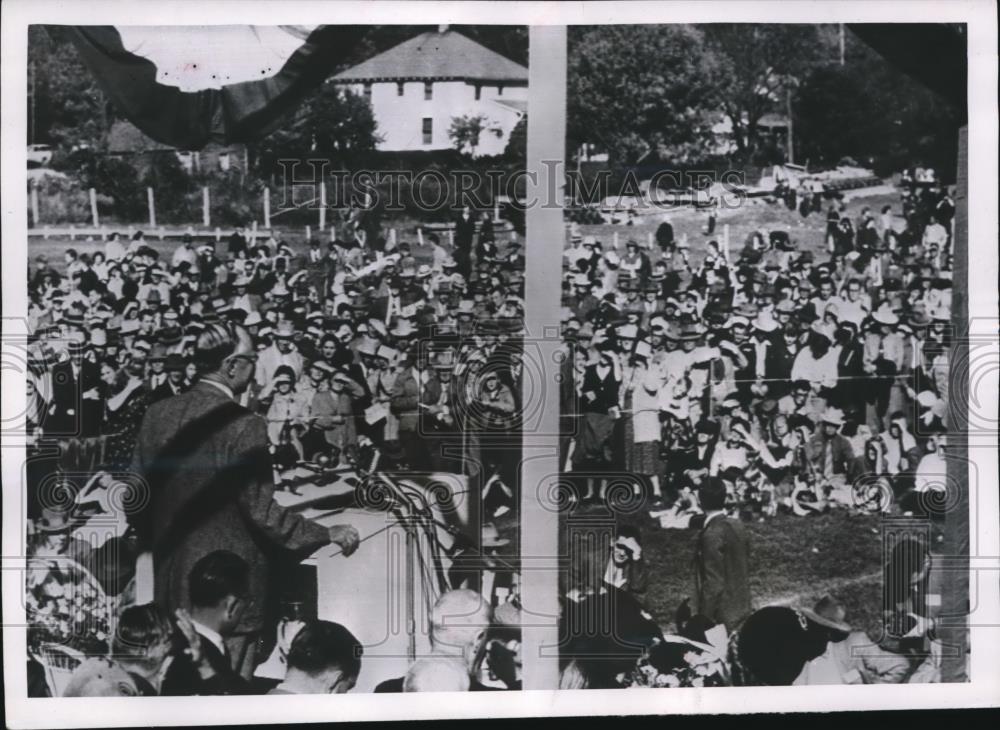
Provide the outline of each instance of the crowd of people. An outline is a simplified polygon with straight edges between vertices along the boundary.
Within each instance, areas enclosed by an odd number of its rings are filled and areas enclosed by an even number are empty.
[[[695,529],[693,584],[670,634],[663,633],[644,604],[646,591],[664,566],[647,564],[640,527],[623,523],[609,541],[567,538],[571,573],[564,589],[563,683],[567,687],[591,687],[935,681],[930,653],[937,647],[926,601],[896,601],[884,611],[906,640],[887,649],[855,634],[832,599],[815,608],[754,608],[750,587],[750,543],[741,522],[765,522],[783,514],[806,517],[834,509],[941,521],[945,496],[952,277],[952,220],[955,209],[948,190],[924,176],[904,178],[900,206],[861,207],[850,215],[845,203],[810,188],[802,206],[790,201],[795,191],[778,198],[806,218],[828,206],[822,245],[796,241],[796,227],[753,230],[737,251],[705,230],[703,251],[692,250],[664,217],[647,245],[630,238],[621,251],[572,225],[564,255],[560,455],[569,503],[601,503],[630,513],[646,510],[655,529]],[[769,676],[774,646],[788,647],[794,660],[776,676]],[[861,640],[873,646],[871,667],[846,658]],[[586,625],[614,625],[612,647],[605,632],[588,632]],[[927,567],[919,569],[913,581],[926,580]],[[598,548],[580,552],[581,542]]]
[[[66,245],[61,266],[39,253],[29,271],[29,346],[27,388],[29,559],[29,673],[37,678],[75,657],[91,657],[71,683],[72,692],[140,694],[212,694],[268,691],[251,677],[276,635],[284,567],[331,542],[347,557],[358,548],[359,534],[350,524],[323,527],[276,503],[275,491],[297,489],[289,474],[313,473],[316,481],[340,471],[462,475],[482,496],[488,519],[516,511],[523,317],[523,259],[516,236],[497,241],[491,221],[464,209],[448,244],[424,230],[417,245],[349,225],[326,245],[311,239],[303,252],[276,238],[249,239],[241,227],[222,243],[185,235],[175,247],[154,246],[138,231],[127,241],[112,233],[100,247]],[[359,644],[347,628],[326,622],[308,621],[287,648],[288,675],[276,691],[346,691],[358,673]],[[478,585],[471,555],[487,560],[477,534],[453,540],[465,559],[443,591]],[[137,606],[135,578],[141,553],[153,556],[155,601]],[[482,640],[466,663],[469,672],[512,664],[511,638],[484,664]],[[431,661],[407,686],[434,689],[449,674]],[[98,545],[79,530],[97,513],[107,517]],[[37,694],[53,694],[50,681],[36,684]],[[183,682],[167,680],[184,663]]]
[[[954,207],[944,190],[930,187],[904,197],[902,211],[861,209],[855,226],[843,203],[829,206],[825,256],[799,246],[787,229],[752,231],[739,251],[729,253],[713,238],[700,254],[679,246],[669,221],[661,222],[653,251],[630,239],[621,252],[573,228],[564,255],[562,419],[561,456],[566,473],[582,473],[577,499],[603,498],[608,480],[600,474],[632,474],[665,526],[684,525],[696,505],[690,496],[705,475],[720,476],[731,486],[730,508],[759,518],[784,510],[806,514],[841,505],[867,510],[916,512],[924,508],[920,493],[943,486],[935,479],[946,443],[952,276],[950,228]]]

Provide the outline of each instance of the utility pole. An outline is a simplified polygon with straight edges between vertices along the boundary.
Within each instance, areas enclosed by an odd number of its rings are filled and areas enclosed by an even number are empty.
[[[792,101],[792,84],[786,81],[786,103],[787,125],[787,160],[789,164],[794,164],[794,151],[793,128]]]

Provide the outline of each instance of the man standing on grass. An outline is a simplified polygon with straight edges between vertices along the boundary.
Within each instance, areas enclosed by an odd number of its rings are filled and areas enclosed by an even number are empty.
[[[697,537],[695,547],[695,611],[716,623],[724,624],[731,634],[751,611],[748,568],[749,542],[740,521],[727,518],[724,509],[727,491],[725,483],[718,477],[708,477],[699,488],[698,495],[704,515],[704,523]]]

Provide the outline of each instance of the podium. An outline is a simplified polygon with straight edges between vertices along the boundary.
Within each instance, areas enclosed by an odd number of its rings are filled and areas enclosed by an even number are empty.
[[[345,557],[337,545],[326,545],[302,562],[316,569],[317,618],[342,624],[353,633],[363,645],[362,666],[355,692],[371,692],[379,682],[404,675],[412,662],[430,652],[430,622],[433,605],[448,587],[447,576],[452,563],[445,553],[454,543],[454,530],[478,540],[478,500],[467,499],[467,478],[456,474],[377,475],[391,484],[387,499],[390,505],[356,505],[334,512],[318,513],[315,507],[303,507],[302,515],[323,525],[350,524],[358,530],[361,541],[355,553]]]

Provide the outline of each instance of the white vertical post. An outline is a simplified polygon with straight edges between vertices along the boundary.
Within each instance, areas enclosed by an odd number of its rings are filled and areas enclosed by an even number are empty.
[[[217,242],[218,244],[221,240],[221,230],[219,227],[215,227],[214,234],[216,244]]]
[[[208,186],[204,186],[202,191],[203,225],[206,228],[210,226],[210,195]]]
[[[530,26],[529,43],[531,58],[544,58],[547,62],[532,64],[529,70],[529,86],[546,103],[528,117],[528,175],[527,199],[544,200],[548,190],[555,190],[554,205],[531,205],[526,212],[527,235],[525,297],[529,304],[525,317],[526,330],[538,341],[535,348],[538,366],[545,368],[538,422],[522,432],[520,535],[520,551],[525,565],[521,590],[523,613],[532,617],[522,628],[523,684],[524,690],[554,690],[559,686],[558,631],[560,562],[559,557],[560,515],[552,495],[560,468],[558,442],[559,428],[559,389],[554,386],[557,370],[552,364],[558,362],[561,258],[553,255],[544,242],[560,241],[564,234],[563,213],[563,174],[542,163],[553,150],[565,150],[566,112],[566,26]]]
[[[99,225],[99,219],[96,194],[95,188],[91,187],[89,191],[90,206],[91,210],[92,224],[96,229]]]
[[[493,213],[493,218],[494,222],[500,222],[499,207],[499,202],[496,200],[494,200]]]
[[[154,599],[154,568],[152,551],[144,551],[139,554],[136,559],[135,588],[135,599],[140,604],[152,602]]]
[[[156,228],[155,200],[154,195],[154,190],[151,186],[147,186],[147,197],[148,213],[149,225],[151,229]]]
[[[319,230],[325,230],[326,220],[326,192],[325,181],[321,179],[319,185]]]
[[[454,247],[455,243],[455,228],[450,228],[448,234],[449,232],[449,243],[452,248]]]
[[[252,223],[251,232],[251,245],[256,245],[256,243],[258,232],[258,223],[255,219]]]
[[[613,234],[613,248],[618,251],[619,245],[619,236],[618,231],[614,231]]]
[[[647,232],[647,248],[651,250],[653,249],[654,241],[654,236],[652,231]]]
[[[397,247],[397,229],[394,227],[390,229],[390,237],[389,239],[391,248],[394,249]]]
[[[40,222],[39,210],[38,191],[36,185],[32,185],[30,191],[30,197],[32,216],[32,225],[37,227]]]
[[[265,186],[263,193],[263,223],[265,229],[270,229],[271,225],[270,218],[271,218],[270,199],[270,192],[269,187]]]
[[[418,227],[417,230],[418,241],[418,245],[422,248],[424,244],[422,232],[422,227]]]
[[[305,227],[305,238],[307,242],[311,241],[312,237],[311,226],[307,224]]]

